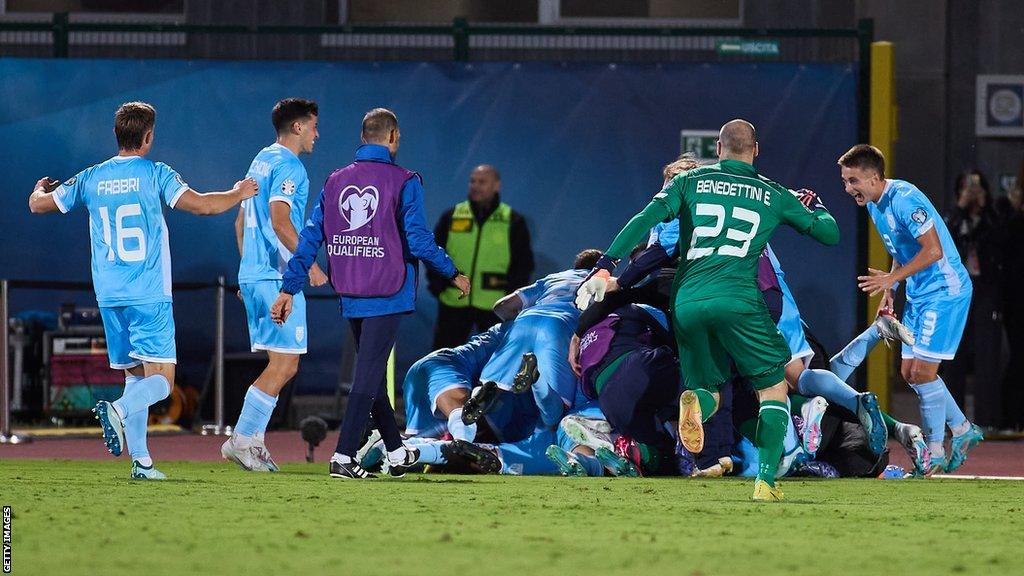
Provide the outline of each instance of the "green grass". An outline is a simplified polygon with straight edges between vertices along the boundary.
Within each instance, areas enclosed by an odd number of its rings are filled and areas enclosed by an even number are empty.
[[[1020,535],[1024,529],[1024,499],[1020,483],[991,481],[908,481],[854,480],[784,482],[788,501],[782,504],[752,504],[749,480],[585,479],[410,475],[404,479],[356,482],[328,479],[325,464],[285,466],[281,474],[246,474],[228,465],[205,463],[161,463],[172,479],[161,484],[128,481],[126,461],[0,461],[0,504],[13,506],[13,574],[247,574],[442,574],[447,575],[712,574],[1021,574]]]

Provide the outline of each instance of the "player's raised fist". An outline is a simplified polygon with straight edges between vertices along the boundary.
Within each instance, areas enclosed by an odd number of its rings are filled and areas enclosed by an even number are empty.
[[[250,177],[240,181],[236,182],[235,187],[241,194],[243,199],[248,199],[258,194],[259,186],[255,179]]]
[[[41,190],[45,193],[50,193],[54,190],[60,185],[60,181],[53,179],[49,177],[42,177],[36,184],[34,190]]]

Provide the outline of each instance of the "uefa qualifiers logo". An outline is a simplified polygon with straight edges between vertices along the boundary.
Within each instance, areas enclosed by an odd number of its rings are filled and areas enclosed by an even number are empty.
[[[379,191],[372,185],[361,188],[350,184],[344,188],[339,196],[339,212],[350,226],[343,231],[347,232],[356,230],[370,223],[376,214],[378,207]]]

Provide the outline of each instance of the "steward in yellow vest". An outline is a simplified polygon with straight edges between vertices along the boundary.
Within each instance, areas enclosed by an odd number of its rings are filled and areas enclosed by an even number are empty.
[[[500,320],[491,312],[495,301],[528,283],[535,264],[525,219],[500,200],[500,175],[493,166],[480,165],[471,173],[468,198],[443,214],[434,230],[437,242],[450,255],[458,269],[471,279],[471,289],[469,297],[459,299],[459,292],[449,287],[450,283],[445,279],[429,274],[431,291],[439,300],[438,321],[435,328],[434,349],[458,346],[465,343],[471,334],[485,330]]]

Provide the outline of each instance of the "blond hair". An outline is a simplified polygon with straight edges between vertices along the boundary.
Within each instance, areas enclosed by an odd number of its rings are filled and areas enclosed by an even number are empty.
[[[671,180],[676,176],[680,174],[695,169],[701,165],[691,153],[684,153],[677,159],[663,167],[663,176],[666,183]]]

